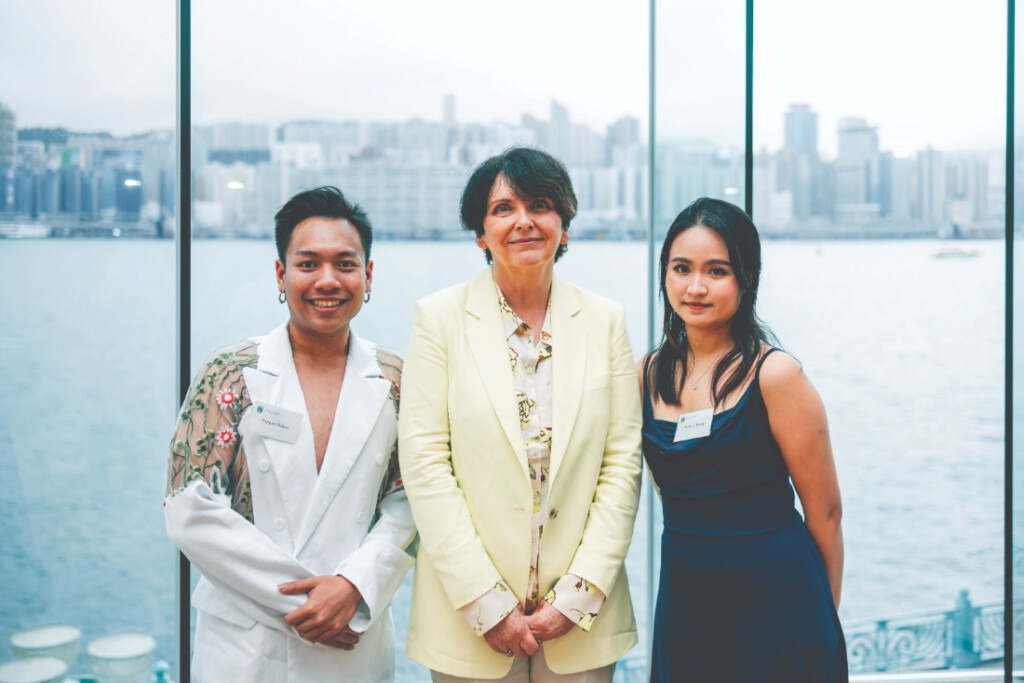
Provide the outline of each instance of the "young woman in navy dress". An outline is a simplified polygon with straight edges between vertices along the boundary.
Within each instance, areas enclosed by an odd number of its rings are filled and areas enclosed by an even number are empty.
[[[836,611],[840,597],[843,560],[840,496],[824,405],[797,360],[770,345],[773,336],[758,319],[755,308],[761,265],[759,236],[748,216],[732,204],[703,197],[686,208],[671,225],[660,255],[660,287],[664,305],[664,341],[637,366],[644,402],[644,452],[664,507],[662,563],[655,621],[651,680],[669,683],[832,683],[848,681],[845,641]],[[794,487],[803,508],[803,518],[795,508]]]

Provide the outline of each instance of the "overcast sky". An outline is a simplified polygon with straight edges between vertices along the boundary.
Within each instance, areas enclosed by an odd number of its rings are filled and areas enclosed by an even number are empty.
[[[197,124],[236,120],[276,124],[295,118],[351,120],[440,120],[444,93],[455,94],[459,121],[518,121],[523,112],[547,119],[552,98],[566,104],[573,120],[601,128],[624,114],[647,120],[649,84],[649,19],[646,3],[630,0],[598,4],[576,0],[521,0],[499,3],[476,0],[401,1],[275,0],[198,0],[193,3],[193,119]],[[774,149],[782,142],[783,112],[791,102],[809,103],[819,112],[819,143],[826,152],[834,149],[837,118],[857,115],[878,126],[883,147],[999,148],[1003,142],[1005,100],[1005,1],[983,0],[968,4],[902,0],[775,0],[758,4],[755,25],[755,145]],[[0,100],[16,112],[18,126],[58,126],[123,134],[175,125],[175,3],[169,0],[0,0]],[[657,137],[703,137],[722,144],[743,145],[743,0],[657,2]]]

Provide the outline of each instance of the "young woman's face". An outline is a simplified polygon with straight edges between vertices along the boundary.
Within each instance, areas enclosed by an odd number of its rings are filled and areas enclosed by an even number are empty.
[[[674,240],[670,248],[668,268],[665,278],[665,290],[673,309],[686,325],[688,334],[695,330],[713,331],[728,326],[739,306],[740,296],[739,284],[730,260],[728,249],[722,237],[715,231],[702,225],[698,225],[682,231]]]
[[[551,199],[542,197],[526,200],[519,197],[512,191],[503,175],[498,174],[488,198],[487,211],[483,221],[484,234],[475,239],[479,247],[488,249],[496,266],[509,270],[526,269],[553,263],[557,247],[568,242],[568,232],[562,229],[562,220]]]

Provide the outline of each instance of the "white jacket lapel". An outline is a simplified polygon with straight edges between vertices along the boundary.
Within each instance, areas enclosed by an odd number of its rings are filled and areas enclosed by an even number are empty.
[[[310,499],[304,523],[296,543],[296,553],[300,552],[311,536],[351,471],[378,419],[391,387],[390,381],[383,377],[372,346],[350,333],[349,354],[343,383],[324,459]]]
[[[306,503],[316,484],[317,477],[313,436],[301,388],[293,362],[286,323],[265,336],[256,338],[259,357],[258,368],[244,370],[246,385],[254,408],[263,403],[301,414],[302,420],[295,444],[267,437],[260,439],[271,462],[281,495],[289,531],[294,543],[297,539],[307,510]],[[256,453],[247,452],[250,458],[257,457]]]

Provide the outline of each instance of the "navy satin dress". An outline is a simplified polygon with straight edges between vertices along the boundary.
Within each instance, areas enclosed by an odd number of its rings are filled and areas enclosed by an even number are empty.
[[[645,385],[643,434],[645,458],[661,491],[664,517],[660,579],[655,618],[651,681],[666,683],[832,683],[848,681],[845,643],[821,555],[794,506],[794,493],[782,454],[771,432],[759,382],[760,362],[753,380],[735,406],[714,415],[710,436],[673,443],[675,422],[654,419],[649,391]]]

